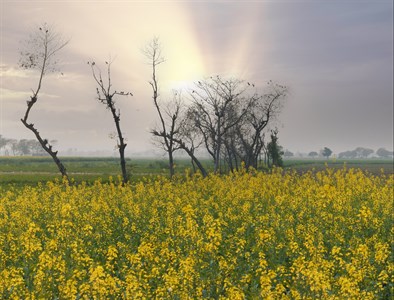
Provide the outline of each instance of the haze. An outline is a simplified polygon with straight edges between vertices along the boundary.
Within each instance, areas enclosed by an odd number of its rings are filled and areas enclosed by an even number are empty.
[[[108,137],[115,129],[110,113],[96,100],[95,85],[87,61],[94,61],[104,67],[104,61],[113,58],[112,73],[114,89],[134,92],[132,98],[120,98],[117,103],[121,110],[121,125],[128,140],[127,153],[149,152],[155,148],[149,132],[157,120],[153,105],[149,83],[150,70],[141,51],[145,44],[155,36],[160,38],[166,62],[160,66],[158,76],[160,81],[162,101],[170,98],[172,88],[188,88],[194,81],[213,75],[235,76],[254,83],[261,89],[269,79],[288,86],[290,91],[278,124],[280,145],[293,152],[317,151],[327,146],[336,153],[361,146],[376,149],[380,147],[393,149],[393,1],[387,1],[200,1],[1,1],[0,134],[8,138],[35,138],[20,122],[32,89],[36,86],[37,76],[34,72],[17,69],[21,41],[43,22],[54,24],[57,31],[70,38],[70,43],[61,54],[62,70],[45,78],[41,95],[30,117],[45,138],[58,140],[57,148],[61,151],[73,148],[85,151],[113,151],[115,142]]]

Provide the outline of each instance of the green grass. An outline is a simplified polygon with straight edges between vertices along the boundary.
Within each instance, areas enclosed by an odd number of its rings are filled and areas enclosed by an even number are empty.
[[[284,161],[284,169],[294,169],[300,173],[306,172],[310,170],[320,171],[325,169],[327,166],[334,169],[342,169],[345,165],[348,169],[352,168],[356,169],[360,169],[364,171],[372,174],[377,175],[381,174],[383,169],[385,174],[394,174],[394,165],[392,159],[349,159],[345,160],[341,159],[289,159]]]
[[[11,184],[20,186],[25,185],[34,185],[40,182],[44,182],[51,181],[56,179],[61,180],[58,169],[50,157],[29,157],[0,157],[0,185],[6,185]],[[120,175],[120,170],[119,159],[114,157],[65,157],[60,159],[65,166],[69,177],[77,182],[93,182],[99,178],[104,182],[110,181],[110,177],[115,178]],[[127,158],[127,167],[131,175],[131,182],[141,181],[145,178],[153,178],[159,176],[168,176],[168,162],[164,159],[133,159]],[[186,168],[192,168],[190,160],[186,159],[175,160],[176,166],[176,171],[183,174]]]
[[[27,157],[0,157],[0,185],[3,186],[10,184],[19,186],[28,185],[35,185],[39,182],[45,182],[57,179],[61,179],[57,168],[50,157]],[[104,183],[120,175],[119,159],[116,157],[61,157],[62,162],[65,166],[70,177],[78,183],[83,181],[91,183],[100,178]],[[285,170],[295,170],[301,174],[310,170],[319,171],[324,170],[327,166],[334,169],[340,169],[344,167],[360,169],[376,175],[381,174],[382,168],[386,174],[394,174],[393,160],[375,159],[356,160],[314,159],[289,159],[284,161],[284,166]],[[153,178],[157,176],[168,176],[168,163],[165,158],[159,159],[153,158],[141,159],[143,158],[133,159],[127,158],[127,166],[131,174],[131,182],[141,181],[145,178]],[[189,159],[185,158],[176,160],[176,173],[183,175],[186,169],[193,169]],[[208,169],[212,169],[212,163],[208,158],[201,161]]]

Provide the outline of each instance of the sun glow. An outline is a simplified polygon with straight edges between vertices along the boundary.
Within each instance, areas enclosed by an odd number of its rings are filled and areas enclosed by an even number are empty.
[[[85,25],[75,36],[79,39],[73,43],[74,50],[88,57],[104,61],[111,56],[116,57],[116,61],[113,65],[113,76],[128,78],[130,83],[138,81],[144,86],[149,79],[151,70],[143,55],[142,50],[153,37],[158,37],[162,48],[162,53],[166,61],[158,67],[158,77],[163,90],[178,88],[185,85],[178,82],[193,81],[202,77],[205,73],[204,60],[200,53],[198,45],[187,10],[180,2],[156,4],[152,3],[118,3],[110,6],[102,4],[95,5],[94,14],[86,14],[86,9],[91,9],[91,6],[79,6],[71,10],[85,18]],[[93,16],[96,15],[116,15],[115,20],[108,25]],[[98,31],[99,35],[91,34]]]

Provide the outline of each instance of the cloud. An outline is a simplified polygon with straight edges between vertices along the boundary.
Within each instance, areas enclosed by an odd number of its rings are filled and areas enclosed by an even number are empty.
[[[290,150],[309,151],[329,144],[339,143],[335,150],[347,150],[346,138],[358,146],[374,147],[379,146],[392,147],[393,51],[392,2],[316,1],[191,1],[137,2],[133,1],[97,2],[85,1],[19,2],[6,1],[3,6],[4,12],[2,18],[1,80],[0,84],[2,131],[15,138],[26,135],[24,126],[14,126],[13,120],[24,113],[26,100],[35,84],[38,74],[17,68],[19,40],[27,37],[29,31],[43,20],[56,24],[56,28],[72,39],[61,55],[62,73],[49,74],[45,78],[39,103],[34,107],[31,117],[42,125],[42,130],[69,145],[76,141],[74,147],[107,147],[107,133],[113,130],[111,116],[96,99],[95,86],[87,61],[94,60],[101,65],[111,56],[116,57],[112,71],[114,89],[131,90],[135,96],[117,101],[122,113],[122,124],[127,132],[130,147],[151,148],[149,130],[155,122],[156,115],[152,103],[149,81],[151,71],[141,52],[141,48],[155,35],[159,36],[163,46],[163,53],[167,60],[158,70],[162,101],[170,98],[172,87],[185,87],[198,78],[215,74],[235,75],[259,85],[270,79],[289,86],[291,93],[281,117],[280,142]]]
[[[27,78],[31,77],[34,73],[33,71],[29,70],[20,69],[6,65],[1,65],[0,68],[0,75],[2,78],[3,81],[6,77],[19,78]]]

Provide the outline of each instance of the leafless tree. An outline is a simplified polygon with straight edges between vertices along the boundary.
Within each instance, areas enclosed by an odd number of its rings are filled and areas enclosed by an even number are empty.
[[[149,63],[152,69],[152,74],[149,83],[152,89],[153,95],[152,97],[154,105],[159,117],[159,125],[151,131],[152,134],[160,139],[160,143],[165,152],[167,152],[169,161],[169,166],[170,178],[175,174],[174,161],[174,152],[182,147],[174,141],[179,133],[179,127],[182,104],[181,93],[178,91],[174,91],[173,96],[173,101],[165,103],[159,101],[160,96],[159,93],[159,85],[157,75],[157,67],[165,61],[165,60],[161,52],[162,51],[161,46],[157,37],[155,37],[147,44],[143,52]]]
[[[189,112],[194,121],[194,124],[199,131],[203,138],[204,144],[208,153],[212,156],[214,163],[214,171],[218,172],[220,168],[221,155],[225,137],[231,129],[239,123],[246,114],[252,103],[253,98],[247,97],[246,90],[250,87],[242,81],[237,79],[230,79],[226,80],[218,76],[216,77],[210,77],[209,79],[197,82],[195,87],[190,94],[193,102]],[[236,109],[237,113],[233,113]]]
[[[160,117],[160,125],[150,131],[155,137],[159,138],[159,142],[164,150],[168,154],[169,164],[170,177],[173,177],[175,173],[174,156],[175,151],[181,148],[179,144],[174,141],[179,134],[180,119],[182,111],[182,100],[180,92],[174,91],[173,96],[173,101],[166,103],[166,105],[163,109],[159,106],[156,107],[158,111],[160,111],[159,115]]]
[[[235,130],[238,155],[245,164],[245,167],[252,167],[257,168],[258,164],[258,159],[265,147],[264,140],[264,129],[276,119],[280,112],[283,105],[283,101],[288,94],[288,90],[286,86],[280,85],[269,81],[267,84],[267,89],[264,94],[255,96],[250,108],[244,118],[242,122],[238,123]]]
[[[56,164],[62,176],[69,180],[66,170],[57,155],[58,151],[54,151],[48,140],[43,138],[33,123],[28,122],[29,115],[35,103],[37,103],[39,95],[45,75],[56,70],[58,62],[56,58],[57,53],[68,44],[68,40],[66,40],[50,26],[45,23],[26,40],[26,48],[20,52],[20,57],[19,66],[24,69],[39,70],[39,77],[36,89],[32,91],[32,95],[27,102],[27,109],[24,116],[21,120],[25,127],[32,131],[42,147],[52,158]]]
[[[119,151],[122,176],[123,184],[127,184],[129,177],[126,167],[125,153],[125,149],[127,145],[123,136],[120,125],[120,110],[116,108],[115,96],[132,96],[132,92],[116,91],[117,90],[112,91],[111,74],[111,67],[112,61],[106,62],[105,63],[107,67],[107,77],[105,83],[100,69],[95,62],[88,62],[91,68],[93,77],[97,85],[96,89],[97,95],[98,100],[103,104],[110,110],[115,123],[116,130],[117,134],[117,147]]]
[[[201,136],[199,132],[194,125],[193,117],[190,113],[190,110],[185,110],[180,119],[177,134],[173,136],[173,139],[179,149],[181,149],[187,153],[191,159],[191,162],[193,167],[193,171],[196,172],[198,167],[198,169],[205,178],[208,174],[208,173],[201,162],[197,157],[195,153],[196,149],[200,147],[203,143]]]

